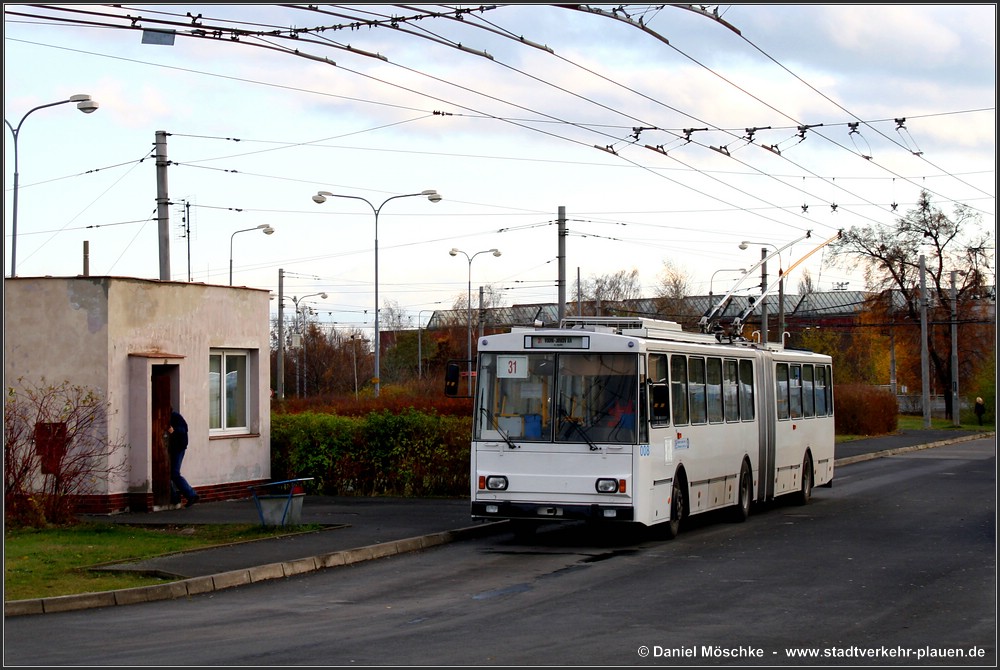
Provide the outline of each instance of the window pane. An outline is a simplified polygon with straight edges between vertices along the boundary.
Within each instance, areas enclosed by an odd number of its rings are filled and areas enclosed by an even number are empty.
[[[567,354],[558,355],[558,376],[556,441],[569,441],[634,443],[636,438],[636,423],[635,408],[637,400],[638,356],[631,354]]]
[[[246,356],[242,355],[227,354],[225,358],[226,372],[225,402],[226,406],[226,428],[247,427],[246,412],[247,401]]]
[[[803,365],[803,408],[805,417],[811,417],[815,415],[814,408],[813,365]]]
[[[498,439],[498,432],[519,440],[551,440],[551,401],[555,368],[554,355],[533,353],[501,354],[483,353],[480,358],[480,362],[475,430],[477,439]]]
[[[722,363],[721,359],[715,357],[707,359],[707,392],[708,418],[710,422],[715,423],[723,422],[722,372]]]
[[[652,383],[650,387],[650,422],[655,425],[665,425],[669,423],[670,417],[670,396],[668,382],[667,356],[663,354],[655,354],[650,356],[650,379]]]
[[[738,368],[736,360],[729,359],[724,362],[723,396],[725,412],[725,419],[729,422],[735,422],[739,420],[739,389]]]
[[[746,421],[753,420],[755,416],[754,403],[754,394],[753,363],[749,360],[741,360],[739,364],[740,376],[740,419]]]
[[[776,365],[776,380],[777,386],[776,390],[777,410],[777,419],[789,419],[789,395],[788,364],[781,363]]]
[[[832,412],[832,405],[830,401],[830,370],[828,366],[824,365],[816,367],[816,412],[818,416],[829,416]]]
[[[802,418],[802,374],[800,365],[793,365],[789,367],[789,393],[790,413],[792,418]]]
[[[215,354],[210,355],[209,376],[209,429],[218,429],[222,427],[221,416],[222,418],[222,377],[221,373],[222,367],[222,356]]]
[[[694,424],[707,422],[707,414],[705,372],[705,359],[692,357],[689,360],[689,387],[691,422]]]
[[[671,359],[671,395],[674,420],[675,425],[689,424],[688,406],[687,371],[687,361],[684,355],[673,355]]]

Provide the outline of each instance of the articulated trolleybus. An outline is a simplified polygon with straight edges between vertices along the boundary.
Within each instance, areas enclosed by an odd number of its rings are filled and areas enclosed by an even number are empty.
[[[705,333],[684,332],[677,323],[643,318],[581,317],[564,319],[558,327],[523,328],[480,338],[471,455],[471,512],[474,519],[510,519],[528,528],[546,521],[585,520],[661,526],[669,538],[676,536],[685,517],[728,507],[736,520],[746,520],[753,504],[788,494],[808,503],[814,486],[831,484],[834,473],[834,429],[831,358],[825,355]]]

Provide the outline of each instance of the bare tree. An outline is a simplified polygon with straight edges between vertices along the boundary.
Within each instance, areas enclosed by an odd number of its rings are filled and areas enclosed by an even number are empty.
[[[482,304],[479,308],[484,309],[488,309],[505,306],[506,302],[506,296],[503,287],[496,284],[487,284],[482,287]],[[467,310],[469,305],[469,297],[467,291],[455,296],[452,307],[455,310]],[[472,303],[472,307],[475,311],[479,302],[479,293],[477,289],[471,294]]]
[[[16,386],[8,387],[4,407],[4,428],[5,520],[16,525],[35,525],[73,522],[79,496],[96,493],[112,479],[127,472],[128,464],[123,455],[126,445],[125,441],[108,437],[108,420],[110,405],[99,391],[65,382],[57,385],[49,384],[43,379],[35,386],[21,377]]]
[[[989,252],[995,248],[995,241],[980,228],[980,216],[966,205],[956,204],[951,219],[931,204],[930,195],[925,191],[920,194],[917,205],[892,225],[854,227],[846,231],[831,246],[830,264],[837,266],[862,266],[868,289],[878,293],[898,292],[902,298],[904,317],[913,326],[921,321],[920,257],[924,255],[931,323],[950,325],[952,312],[957,314],[959,321],[970,324],[983,319],[982,300],[989,293],[987,280],[994,272]],[[951,388],[952,374],[949,337],[946,332],[928,337],[928,351],[938,389]],[[995,346],[995,338],[987,342],[976,342],[979,346],[968,348],[968,355],[981,357]],[[951,394],[945,394],[947,411],[952,416]],[[958,276],[952,300],[952,270]]]
[[[814,282],[810,272],[807,268],[802,271],[800,279],[797,286],[797,291],[800,296],[806,296],[815,292]]]
[[[634,268],[630,270],[621,270],[612,274],[600,275],[595,275],[574,285],[574,296],[580,296],[584,305],[584,312],[594,315],[601,315],[625,301],[630,300],[638,300],[641,296],[641,288],[638,269]]]
[[[686,299],[690,293],[691,278],[688,272],[680,268],[669,259],[665,259],[660,273],[658,277],[657,293],[655,299],[657,313],[669,320],[683,323],[698,315],[688,306]]]

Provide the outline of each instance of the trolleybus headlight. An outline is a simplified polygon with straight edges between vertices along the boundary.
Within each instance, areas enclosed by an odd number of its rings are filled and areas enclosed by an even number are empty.
[[[508,485],[508,479],[504,476],[488,476],[486,479],[486,490],[497,490],[502,491],[507,489]]]
[[[596,481],[595,487],[597,492],[602,493],[617,493],[619,490],[619,482],[617,479],[601,478]]]

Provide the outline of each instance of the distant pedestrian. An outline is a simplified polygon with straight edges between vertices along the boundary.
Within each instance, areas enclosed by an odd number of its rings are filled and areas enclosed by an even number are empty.
[[[985,411],[985,406],[984,401],[982,397],[977,397],[975,403],[975,407],[974,411],[976,415],[978,421],[978,425],[983,425],[983,418]]]
[[[181,473],[181,467],[188,444],[188,426],[186,421],[180,413],[172,409],[167,432],[169,437],[168,452],[170,458],[171,476],[171,504],[180,504],[182,494],[186,501],[185,507],[189,507],[197,503],[200,498]]]

